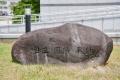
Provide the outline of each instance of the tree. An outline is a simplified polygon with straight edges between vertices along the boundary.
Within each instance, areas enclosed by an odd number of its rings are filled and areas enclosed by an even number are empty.
[[[16,4],[16,5],[12,7],[13,11],[13,14],[16,15],[20,15],[24,14],[25,10],[26,5],[27,6],[30,6],[32,10],[32,14],[40,13],[40,0],[21,0],[21,1]]]

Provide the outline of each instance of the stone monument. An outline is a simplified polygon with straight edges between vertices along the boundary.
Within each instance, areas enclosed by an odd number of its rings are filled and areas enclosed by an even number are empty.
[[[107,61],[108,60],[113,48],[113,43],[112,39],[102,32],[94,28],[79,24],[75,23],[66,23],[66,24],[52,28],[41,29],[26,33],[21,36],[16,41],[13,45],[12,50],[12,57],[13,61],[18,62],[22,64],[53,64],[72,63],[78,63],[82,64],[83,63],[87,64],[88,63],[92,63],[100,65],[105,65]]]

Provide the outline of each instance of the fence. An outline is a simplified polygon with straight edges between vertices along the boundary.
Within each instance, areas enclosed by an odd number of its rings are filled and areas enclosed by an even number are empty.
[[[18,24],[24,24],[25,22],[25,16],[23,15],[11,15],[7,16],[0,16],[0,21],[3,21],[7,23],[7,24],[4,25],[9,25],[13,24],[11,25]],[[39,14],[32,14],[31,18],[31,22],[34,23],[35,22],[39,22],[39,16],[40,18]],[[11,22],[11,23],[10,24],[10,22]]]
[[[120,6],[113,6],[111,7],[100,8],[92,9],[78,10],[62,12],[51,14],[46,14],[42,15],[38,14],[32,14],[31,23],[32,21],[32,30],[33,30],[46,27],[52,26],[56,26],[58,24],[72,22],[80,23],[86,25],[94,27],[100,30],[105,32],[120,33],[120,24],[119,26],[120,20]],[[22,15],[15,15],[17,16],[12,16],[0,17],[0,21],[1,20],[7,19],[5,20],[9,22],[5,25],[0,25],[0,34],[11,33],[24,33],[24,27],[25,27],[24,23],[25,25],[24,21],[25,23],[24,17],[26,16]]]

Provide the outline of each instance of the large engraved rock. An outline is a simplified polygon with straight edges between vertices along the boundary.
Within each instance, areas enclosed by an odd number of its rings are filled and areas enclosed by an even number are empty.
[[[113,42],[111,38],[110,38],[102,32],[96,29],[79,24],[72,24],[68,23],[61,26],[56,27],[52,28],[41,29],[30,32],[23,35],[14,43],[12,50],[12,57],[13,61],[18,62],[22,64],[29,64],[54,63],[60,64],[63,63],[94,63],[100,65],[104,65],[107,61],[110,55],[113,48]]]

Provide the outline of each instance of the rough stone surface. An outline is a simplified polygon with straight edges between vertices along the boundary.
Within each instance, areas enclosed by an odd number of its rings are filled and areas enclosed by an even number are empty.
[[[84,64],[90,63],[94,63],[100,65],[105,65],[112,51],[113,47],[113,42],[111,38],[110,38],[102,32],[96,29],[79,24],[72,23],[68,23],[61,26],[55,27],[53,28],[41,29],[30,32],[23,35],[15,42],[12,48],[12,57],[13,61],[18,62],[22,64],[40,64],[53,63],[57,64],[68,63],[86,63]]]

